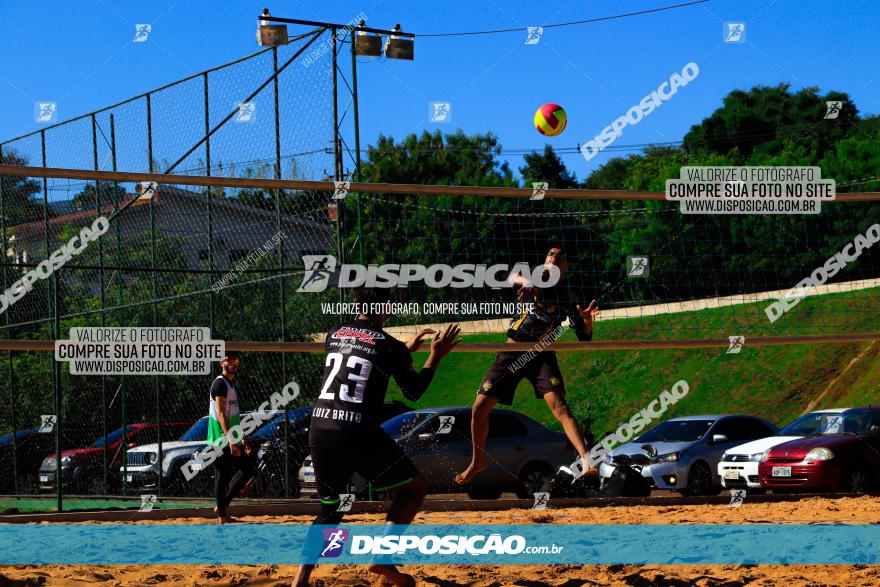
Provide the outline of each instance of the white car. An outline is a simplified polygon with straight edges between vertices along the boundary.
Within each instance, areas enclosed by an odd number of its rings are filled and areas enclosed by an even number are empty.
[[[163,485],[166,494],[177,495],[186,495],[188,486],[179,470],[182,465],[191,459],[193,454],[206,446],[208,418],[206,415],[193,425],[179,440],[163,442],[162,447],[163,463],[158,463],[159,445],[155,443],[139,446],[126,451],[126,468],[120,472],[127,476],[126,481],[132,491],[158,491],[160,474],[164,476]]]
[[[649,463],[641,468],[641,474],[655,489],[676,491],[684,495],[717,495],[721,490],[721,485],[714,472],[723,454],[744,442],[771,436],[777,433],[777,428],[762,418],[739,414],[717,414],[713,415],[685,416],[672,418],[658,424],[637,438],[616,448],[607,454],[599,467],[600,488],[604,489],[617,467],[629,461],[632,456],[649,454]]]
[[[159,443],[142,445],[128,450],[126,454],[126,467],[120,470],[132,491],[158,491],[161,474],[164,494],[180,496],[203,496],[211,494],[213,485],[213,473],[198,475],[188,482],[180,469],[192,459],[194,454],[204,449],[207,445],[208,416],[204,416],[177,440],[162,442],[162,463],[159,463]],[[243,418],[253,417],[258,414],[263,422],[282,412],[271,411],[267,412],[250,412],[242,414]],[[194,468],[199,471],[198,464]]]
[[[761,490],[758,471],[759,464],[765,452],[777,445],[815,433],[820,429],[823,423],[823,415],[834,414],[843,412],[850,408],[835,408],[831,409],[813,411],[797,419],[780,431],[778,435],[759,439],[733,447],[725,452],[717,466],[717,473],[722,485],[729,489]]]

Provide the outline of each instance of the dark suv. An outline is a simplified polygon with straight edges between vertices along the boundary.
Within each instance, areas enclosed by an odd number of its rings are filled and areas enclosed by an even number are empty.
[[[309,428],[313,406],[307,406],[289,410],[286,419],[283,412],[262,426],[247,439],[257,450],[257,477],[248,489],[248,497],[278,497],[284,495],[285,461],[285,429],[288,421],[290,426],[287,432],[287,466],[291,479],[291,497],[298,497],[300,488],[295,480],[297,472],[308,453]]]
[[[0,477],[0,494],[10,494],[16,492],[20,494],[38,493],[37,474],[44,457],[56,450],[55,431],[46,433],[40,432],[40,427],[16,431],[14,444],[12,432],[0,436],[0,469],[3,473]],[[85,431],[81,428],[64,425],[59,431],[62,450],[74,447],[82,443]],[[92,437],[91,431],[87,437]]]
[[[259,445],[258,456],[258,476],[248,489],[248,495],[254,497],[276,497],[284,495],[285,460],[284,462],[285,415],[281,413],[254,433],[249,439],[252,444]],[[288,410],[290,427],[287,437],[287,460],[291,483],[289,496],[296,497],[300,494],[300,486],[297,473],[308,455],[309,428],[313,406],[306,406]],[[380,417],[383,421],[410,411],[410,407],[398,400],[384,402]]]

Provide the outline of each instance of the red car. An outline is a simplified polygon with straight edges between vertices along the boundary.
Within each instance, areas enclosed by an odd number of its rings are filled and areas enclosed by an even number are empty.
[[[61,452],[61,472],[62,488],[71,491],[99,494],[104,492],[103,460],[105,441],[103,435],[88,447],[65,450]],[[123,428],[119,428],[108,434],[106,438],[108,467],[107,490],[112,491],[118,488],[120,481],[118,470],[122,466],[124,451],[139,445],[158,442],[158,425],[154,423],[137,423],[128,425],[125,430],[125,438],[127,445],[123,447]],[[45,457],[38,473],[40,491],[56,490],[56,453]],[[162,424],[162,441],[177,440],[193,423],[189,422],[171,422]]]
[[[765,452],[759,465],[759,479],[762,487],[776,491],[793,490],[831,490],[856,493],[862,493],[875,487],[880,478],[880,407],[855,408],[838,413],[822,414],[824,421],[816,433],[809,436],[777,445]]]

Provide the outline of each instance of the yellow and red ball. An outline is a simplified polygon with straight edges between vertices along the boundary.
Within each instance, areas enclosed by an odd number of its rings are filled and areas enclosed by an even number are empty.
[[[536,112],[534,118],[534,124],[536,129],[542,134],[548,136],[556,136],[562,133],[566,126],[567,122],[567,117],[563,107],[553,103],[548,103],[541,106]]]

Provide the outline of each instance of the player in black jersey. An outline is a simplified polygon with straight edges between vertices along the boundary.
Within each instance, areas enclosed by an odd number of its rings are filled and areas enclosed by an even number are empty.
[[[465,486],[486,467],[484,448],[488,432],[488,414],[498,402],[511,406],[518,383],[527,378],[533,386],[536,397],[544,399],[579,455],[585,472],[593,473],[581,431],[565,400],[565,388],[555,351],[530,352],[500,352],[482,382],[472,409],[471,431],[472,435],[472,459],[467,469],[456,476],[455,482]],[[563,248],[554,246],[547,253],[544,266],[553,265],[559,269],[560,277],[556,285],[540,290],[527,284],[518,286],[517,296],[520,301],[534,302],[533,309],[514,317],[507,332],[507,343],[538,342],[546,339],[553,340],[560,335],[560,326],[567,318],[579,341],[592,340],[592,322],[600,312],[595,299],[584,309],[563,281],[568,266]]]
[[[314,524],[339,525],[344,514],[339,511],[340,496],[346,493],[351,476],[357,472],[378,491],[392,490],[394,497],[386,518],[390,524],[409,524],[420,509],[426,492],[426,482],[410,460],[380,426],[380,415],[389,380],[393,377],[407,398],[413,401],[418,400],[427,389],[440,362],[460,341],[460,328],[451,324],[430,343],[430,354],[421,371],[414,370],[411,353],[419,349],[424,337],[436,332],[430,329],[422,329],[408,343],[400,342],[382,329],[389,313],[374,310],[388,303],[390,290],[362,288],[357,291],[356,298],[362,313],[357,317],[328,332],[325,345],[326,353],[323,383],[311,417],[309,445],[321,503],[321,511]],[[397,585],[415,585],[414,579],[390,565],[371,565],[369,569]],[[307,585],[313,566],[306,564],[300,566],[294,586]]]

